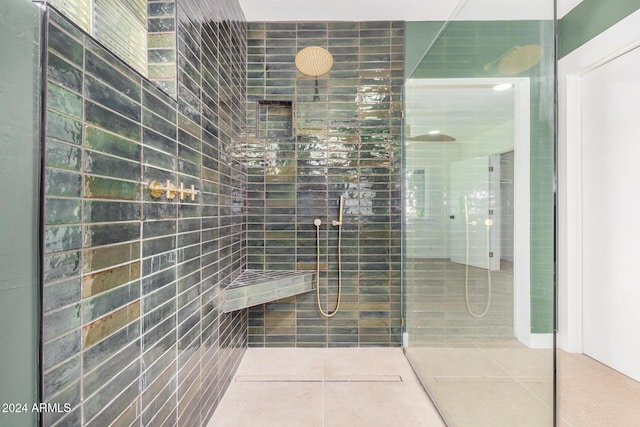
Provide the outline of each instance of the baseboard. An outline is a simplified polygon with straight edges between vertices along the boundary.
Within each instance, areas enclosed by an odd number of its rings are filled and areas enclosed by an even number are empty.
[[[553,346],[553,333],[531,333],[525,336],[519,337],[517,339],[530,348],[539,349],[551,349]]]

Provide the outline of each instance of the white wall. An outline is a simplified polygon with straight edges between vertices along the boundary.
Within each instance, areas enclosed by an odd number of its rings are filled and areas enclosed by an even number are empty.
[[[514,149],[514,122],[512,117],[500,125],[487,130],[479,134],[475,138],[471,139],[460,146],[460,159],[471,158],[493,154],[500,154]]]
[[[582,221],[580,208],[582,204],[581,160],[582,154],[581,149],[580,80],[583,73],[587,72],[635,47],[640,46],[640,9],[592,39],[560,60],[558,73],[559,93],[558,167],[558,346],[566,351],[575,352],[582,352],[582,263]]]
[[[448,243],[448,213],[445,202],[449,185],[448,181],[449,171],[448,166],[451,162],[459,159],[459,143],[424,143],[414,142],[407,148],[406,169],[424,169],[426,176],[426,208],[425,217],[407,217],[407,243],[406,248],[408,257],[423,258],[449,258]]]
[[[449,189],[449,164],[455,161],[493,154],[499,154],[513,149],[514,132],[513,119],[501,125],[488,130],[469,141],[459,141],[447,143],[427,143],[413,142],[407,148],[406,169],[425,169],[427,184],[426,199],[427,211],[424,217],[407,217],[407,256],[419,258],[450,258],[448,237],[449,231],[449,212],[446,205],[448,198],[447,193]]]

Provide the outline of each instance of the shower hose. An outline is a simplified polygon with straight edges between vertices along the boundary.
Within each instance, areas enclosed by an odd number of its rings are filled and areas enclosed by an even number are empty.
[[[340,307],[342,283],[341,243],[342,238],[342,216],[344,199],[341,195],[339,205],[339,219],[336,221],[332,221],[332,225],[338,227],[338,291],[336,307],[332,312],[325,312],[322,307],[320,299],[320,230],[321,220],[317,219],[313,221],[316,228],[316,245],[317,249],[316,251],[317,255],[316,266],[316,292],[318,309],[323,317],[330,318],[336,315]]]
[[[468,205],[467,197],[465,194],[464,200],[466,226],[466,250],[465,273],[465,299],[467,311],[474,317],[481,318],[485,316],[488,312],[491,304],[492,288],[491,266],[490,249],[490,230],[493,222],[490,218],[485,221],[486,231],[487,274],[488,284],[488,294],[486,307],[481,314],[474,313],[470,306],[469,299],[468,278],[469,280],[469,225],[477,225],[476,221],[469,222]]]

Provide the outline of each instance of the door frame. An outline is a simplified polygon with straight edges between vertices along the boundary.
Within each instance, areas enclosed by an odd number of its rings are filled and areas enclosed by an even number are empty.
[[[567,55],[558,62],[558,141],[557,164],[558,196],[557,263],[558,286],[557,293],[557,330],[558,347],[568,352],[582,353],[583,349],[582,264],[582,192],[583,188],[582,173],[582,160],[581,81],[584,74],[640,46],[640,9]]]

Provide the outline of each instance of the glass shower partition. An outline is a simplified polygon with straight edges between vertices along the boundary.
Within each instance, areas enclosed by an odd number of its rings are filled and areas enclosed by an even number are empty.
[[[427,48],[406,80],[405,95],[404,198],[405,204],[403,254],[405,330],[403,340],[406,354],[448,426],[545,426],[554,424],[554,265],[553,261],[554,193],[554,1],[528,2],[524,1],[468,0],[459,4],[453,16],[424,44]],[[424,36],[435,23],[407,22],[407,38]]]

